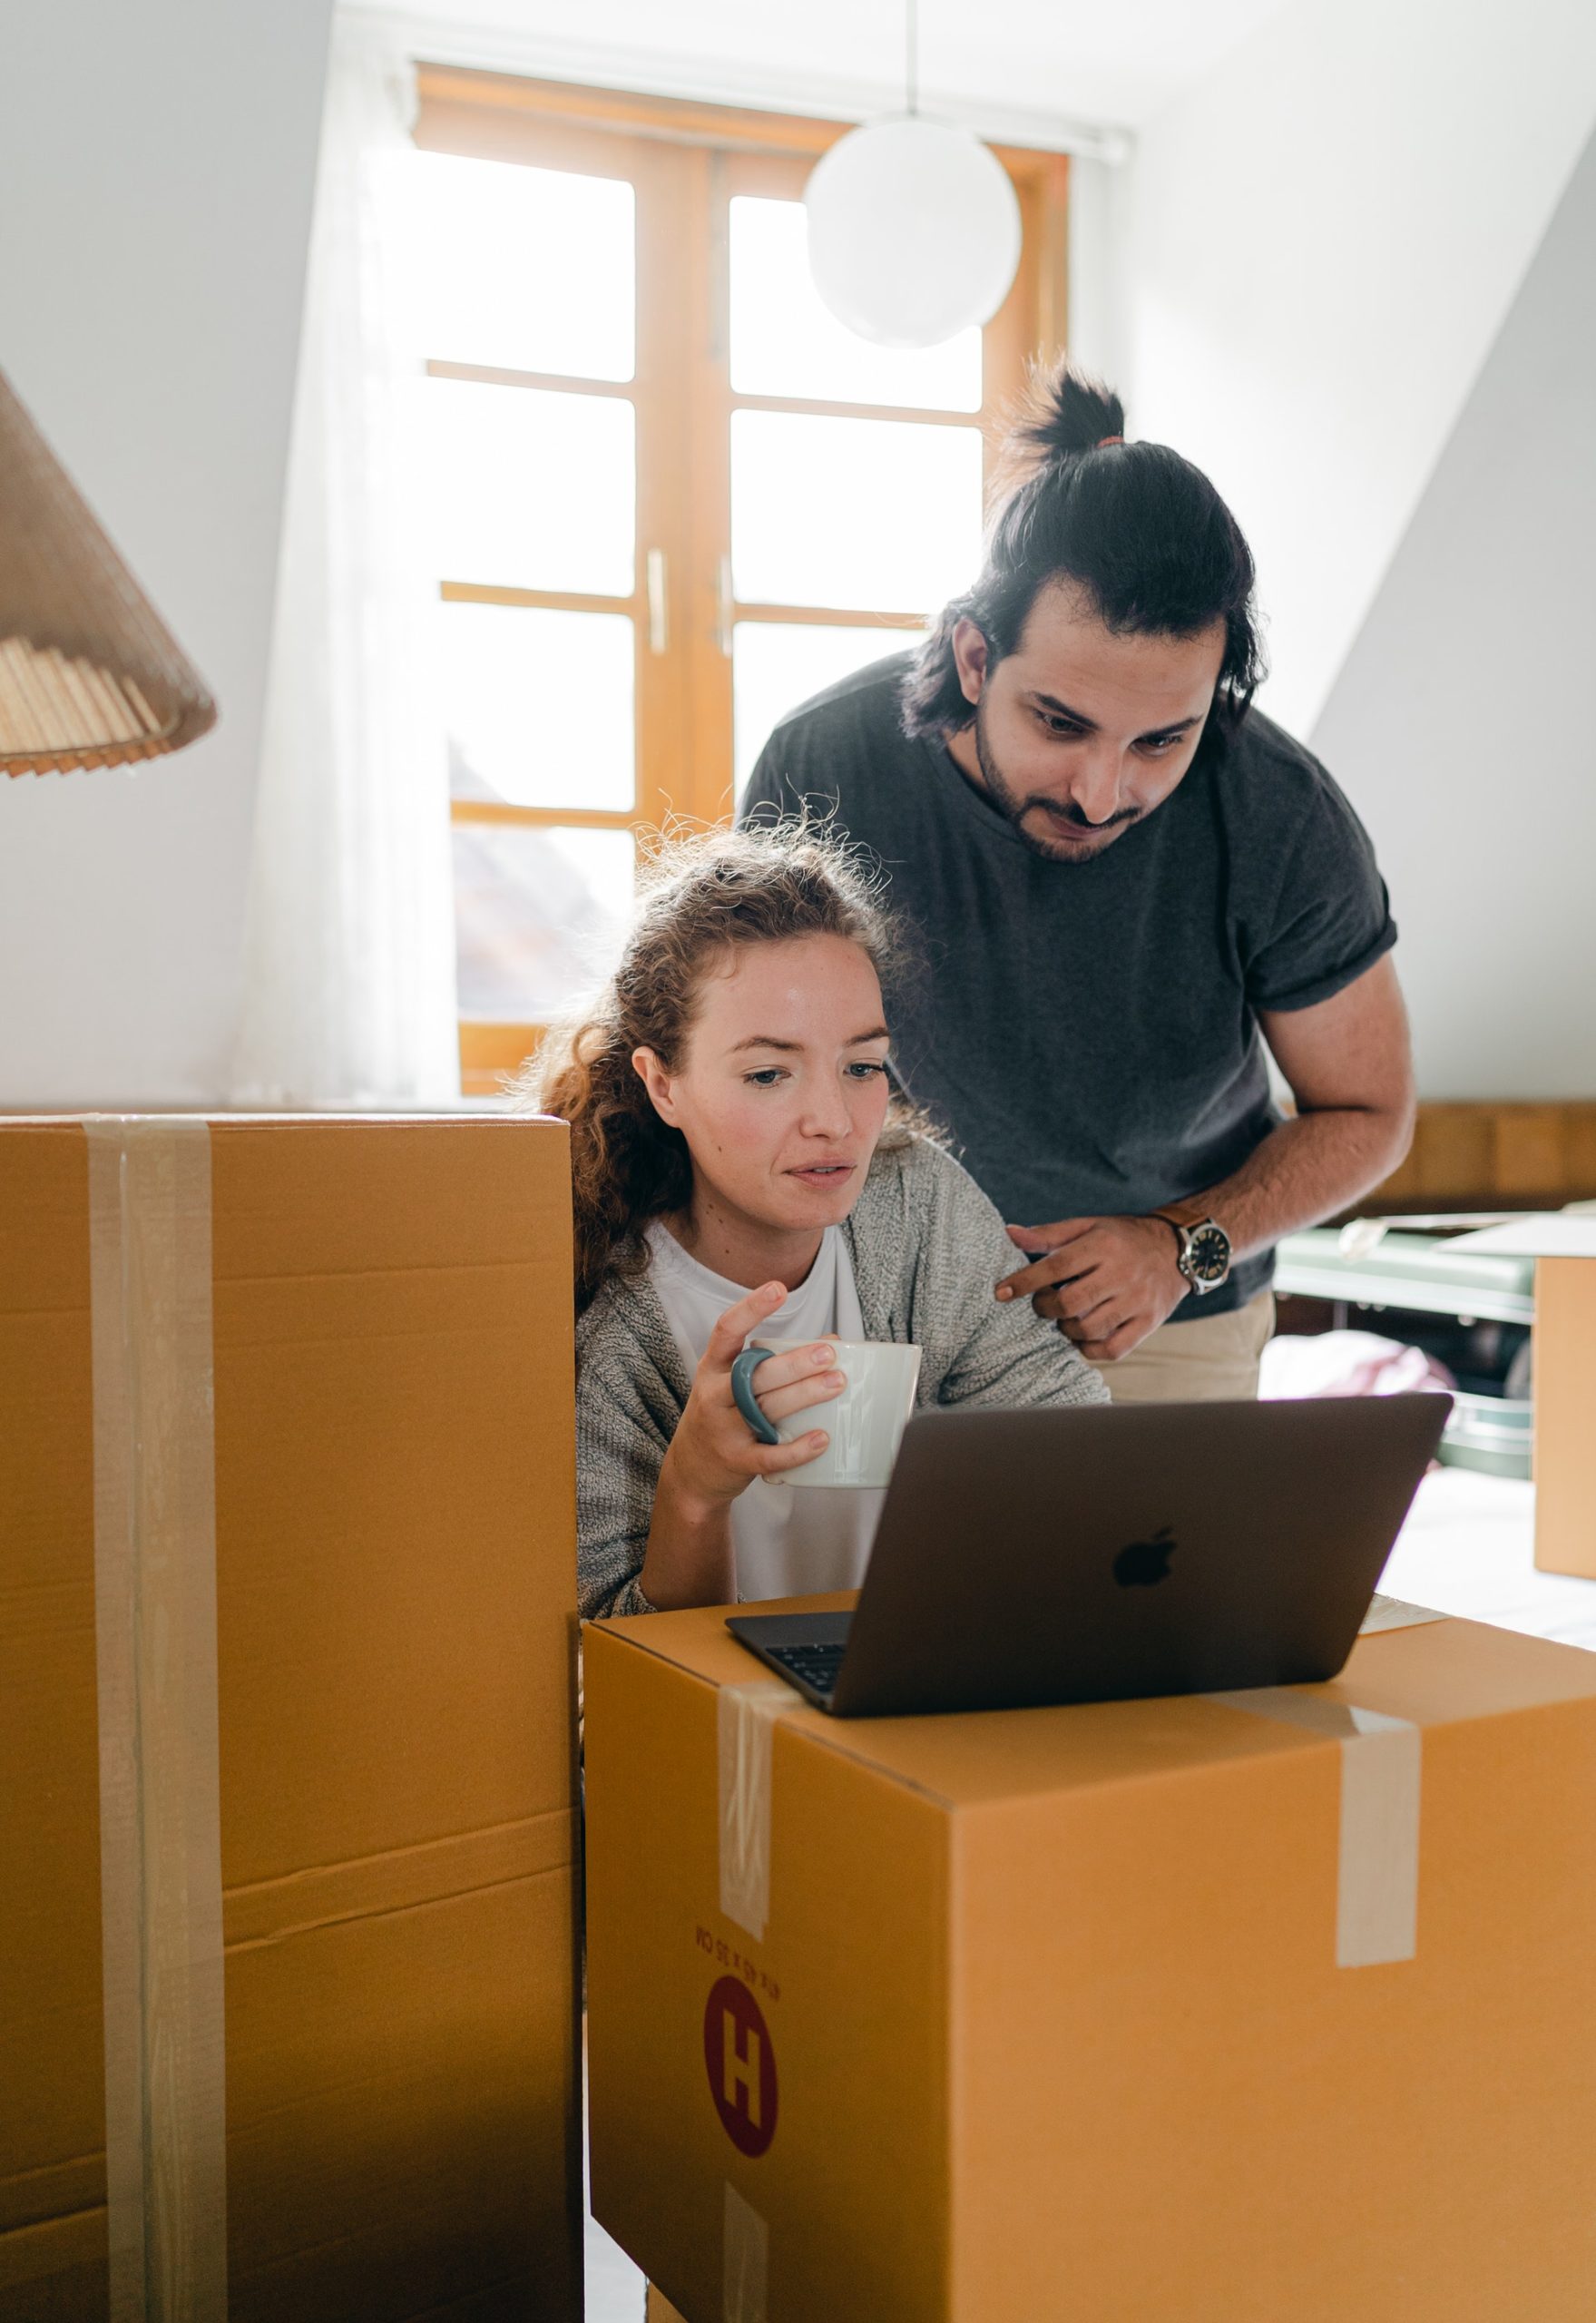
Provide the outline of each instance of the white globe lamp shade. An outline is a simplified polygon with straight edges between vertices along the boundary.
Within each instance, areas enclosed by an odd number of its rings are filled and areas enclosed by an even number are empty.
[[[909,116],[882,120],[849,132],[825,154],[809,175],[806,195],[809,262],[816,289],[827,309],[854,333],[878,345],[903,348],[935,346],[996,313],[1013,283],[1021,251],[1021,215],[1013,185],[997,158],[973,134],[955,126]]]

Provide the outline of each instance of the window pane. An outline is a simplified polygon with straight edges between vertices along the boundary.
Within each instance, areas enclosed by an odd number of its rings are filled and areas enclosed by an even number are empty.
[[[563,172],[434,153],[417,153],[406,177],[404,221],[421,350],[428,358],[622,381],[634,371],[634,196],[630,183]]]
[[[826,309],[813,285],[808,266],[803,203],[739,195],[729,205],[731,385],[740,394],[956,410],[978,411],[982,397],[981,332],[974,326],[939,347],[920,351],[877,348],[850,331]]]
[[[440,579],[618,596],[632,593],[635,525],[634,414],[630,400],[449,380],[429,380],[424,390],[423,481],[431,512],[434,568]]]
[[[734,412],[731,422],[732,540],[735,593],[739,601],[919,613],[936,609],[974,578],[981,558],[982,438],[976,428],[743,411]]]
[[[736,781],[739,798],[757,758],[778,720],[813,695],[855,671],[919,642],[919,633],[871,628],[760,622],[736,622],[733,632],[733,667]]]
[[[625,615],[447,603],[438,608],[442,696],[449,740],[451,793],[456,799],[497,799],[519,806],[629,811],[634,804],[633,624]]]
[[[629,918],[633,887],[633,840],[629,831],[468,824],[454,827],[459,1008],[463,1018],[543,1024],[580,1003],[612,969]]]

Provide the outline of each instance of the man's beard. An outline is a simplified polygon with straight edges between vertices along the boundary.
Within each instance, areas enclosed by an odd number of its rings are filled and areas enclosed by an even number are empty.
[[[1094,861],[1104,852],[1112,834],[1140,817],[1140,809],[1122,810],[1102,825],[1093,826],[1084,818],[1066,817],[1084,838],[1101,833],[1098,842],[1087,851],[1079,844],[1062,843],[1026,829],[1022,818],[1032,810],[1045,809],[1051,803],[1033,795],[1022,797],[1004,776],[991,751],[986,732],[985,702],[976,704],[974,732],[977,760],[989,797],[1027,848],[1050,862],[1081,866]]]

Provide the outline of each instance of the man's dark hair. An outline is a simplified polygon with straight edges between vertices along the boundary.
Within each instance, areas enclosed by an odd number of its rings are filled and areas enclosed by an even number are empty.
[[[1235,519],[1206,475],[1173,450],[1155,443],[1120,443],[1125,417],[1119,396],[1065,364],[1035,377],[1005,446],[983,571],[969,592],[946,605],[903,681],[901,722],[910,738],[932,737],[965,728],[975,715],[960,685],[951,639],[957,621],[967,617],[982,633],[994,662],[1016,650],[1037,593],[1054,582],[1077,583],[1111,632],[1190,637],[1222,620],[1227,636],[1216,701],[1229,721],[1240,722],[1264,674],[1250,550]]]

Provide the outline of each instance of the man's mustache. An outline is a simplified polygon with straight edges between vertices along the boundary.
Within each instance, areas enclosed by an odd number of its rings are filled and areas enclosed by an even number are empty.
[[[1072,802],[1063,804],[1036,794],[1031,794],[1022,809],[1023,814],[1036,809],[1043,810],[1052,819],[1067,821],[1074,828],[1087,833],[1104,832],[1120,825],[1138,818],[1141,810],[1136,808],[1124,808],[1101,822],[1092,822]]]

